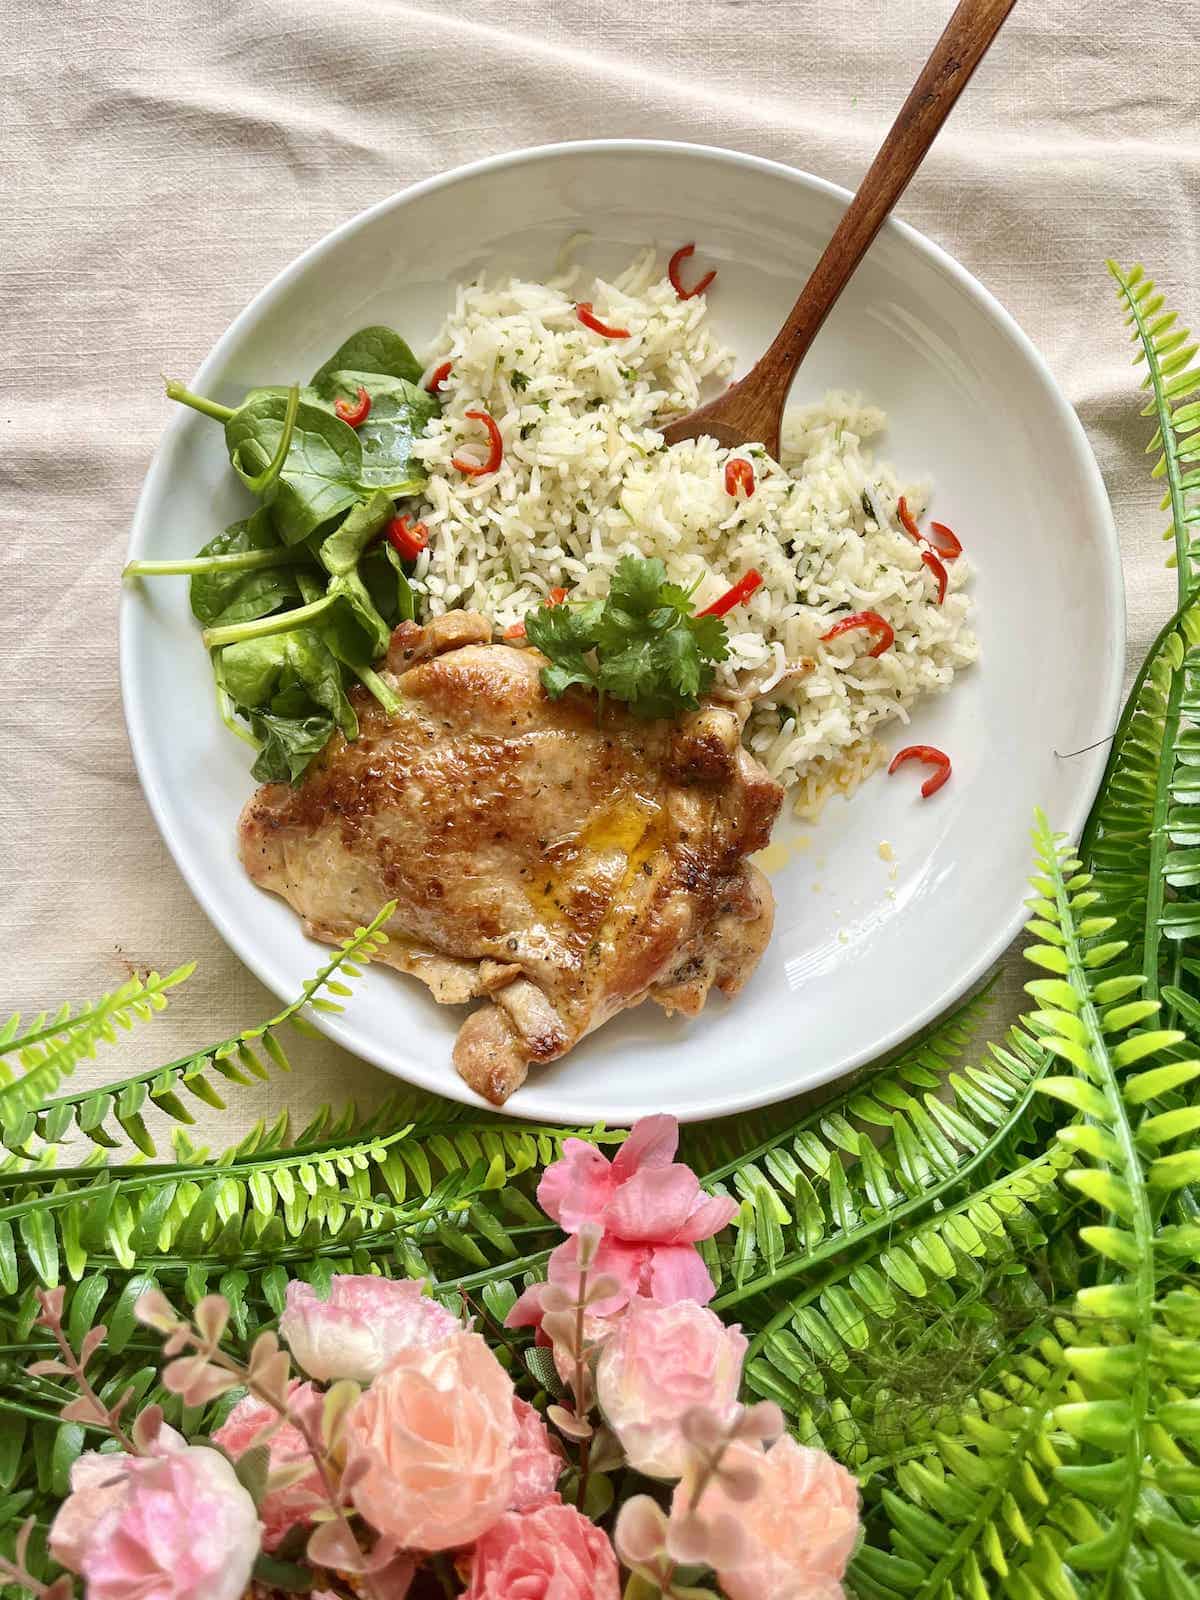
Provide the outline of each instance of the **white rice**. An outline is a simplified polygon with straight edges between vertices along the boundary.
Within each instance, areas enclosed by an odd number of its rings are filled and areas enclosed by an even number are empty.
[[[462,287],[428,364],[454,363],[442,395],[445,407],[416,448],[430,475],[422,517],[431,533],[412,580],[430,615],[463,606],[483,611],[501,628],[517,623],[556,586],[587,599],[607,594],[612,566],[625,554],[662,557],[670,577],[686,587],[699,580],[697,610],[710,603],[753,567],[765,580],[747,603],[728,614],[731,658],[718,669],[718,685],[732,690],[751,675],[758,697],[745,734],[749,747],[811,813],[834,788],[848,792],[879,760],[875,733],[891,720],[905,721],[921,693],[944,690],[979,651],[968,624],[970,567],[965,555],[950,563],[945,605],[936,604],[936,584],[895,515],[900,493],[919,517],[929,496],[926,484],[903,482],[867,448],[886,426],[883,413],[852,396],[830,393],[821,404],[788,412],[779,465],[757,445],[731,453],[707,438],[665,449],[654,423],[691,409],[733,370],[733,356],[712,337],[704,297],[680,301],[649,250],[613,282],[578,288],[579,268],[543,284],[522,281]],[[454,454],[482,456],[482,432],[465,411],[486,410],[501,427],[505,454],[499,472],[476,481],[450,465]],[[867,654],[872,638],[861,629],[821,644],[839,614],[878,611],[895,629],[895,644],[875,659]],[[733,499],[724,490],[724,467],[731,454],[750,458],[756,479],[753,496]],[[629,338],[610,340],[580,325],[575,308],[589,298],[600,320],[629,330]]]

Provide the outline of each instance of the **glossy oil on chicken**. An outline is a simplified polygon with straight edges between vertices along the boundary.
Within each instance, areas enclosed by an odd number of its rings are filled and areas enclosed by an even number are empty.
[[[478,614],[458,611],[423,626],[400,624],[391,641],[385,676],[402,699],[401,714],[390,719],[369,695],[356,693],[361,736],[350,744],[337,733],[297,787],[267,784],[247,804],[240,823],[241,858],[253,880],[289,901],[314,937],[337,941],[395,899],[382,960],[422,980],[444,1005],[484,1000],[461,1024],[453,1061],[469,1086],[499,1105],[523,1082],[530,1064],[552,1061],[621,1010],[650,998],[669,1012],[698,1013],[713,986],[729,997],[744,984],[768,941],[774,916],[771,889],[747,855],[766,846],[783,791],[740,744],[744,707],[711,704],[677,722],[642,722],[577,690],[551,701],[539,683],[544,658],[534,649],[491,643],[490,623]]]

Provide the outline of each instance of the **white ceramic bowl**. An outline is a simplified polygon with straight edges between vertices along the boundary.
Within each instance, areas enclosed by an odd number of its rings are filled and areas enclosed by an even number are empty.
[[[851,803],[833,800],[818,827],[780,821],[776,932],[757,973],[733,1005],[716,998],[700,1019],[670,1021],[649,1004],[602,1029],[562,1061],[535,1072],[507,1106],[513,1114],[568,1123],[623,1122],[660,1109],[694,1120],[772,1102],[827,1081],[897,1045],[945,1009],[995,962],[1020,928],[1034,806],[1067,832],[1081,827],[1101,773],[1105,750],[1060,759],[1112,731],[1123,659],[1123,599],[1115,534],[1103,484],[1080,424],[1033,347],[997,302],[954,260],[906,225],[889,222],[817,341],[797,380],[796,398],[818,398],[829,386],[859,390],[890,414],[885,456],[935,483],[934,514],[960,531],[973,563],[982,661],[888,742],[933,742],[953,755],[954,779],[931,801],[919,799],[920,769],[870,779]],[[565,236],[585,228],[595,237],[582,259],[607,272],[649,240],[666,251],[689,239],[721,272],[710,298],[713,320],[746,369],[777,327],[850,198],[842,189],[780,165],[722,150],[670,143],[612,141],[539,148],[482,162],[415,186],[353,219],[299,257],[241,313],[200,369],[193,387],[228,403],[253,384],[304,378],[355,327],[385,321],[420,348],[433,337],[457,282],[483,272],[546,275]],[[122,683],[132,747],[148,801],[183,875],[224,938],[270,988],[288,998],[323,958],[286,905],[251,886],[235,856],[235,820],[251,786],[248,750],[216,718],[209,665],[188,610],[185,580],[155,580],[126,595],[121,619]],[[182,409],[168,424],[136,510],[130,557],[190,555],[244,506],[217,426]],[[400,1078],[457,1099],[473,1099],[452,1069],[449,1049],[464,1012],[437,1007],[420,984],[381,969],[370,972],[341,1020],[318,1019],[332,1038]]]

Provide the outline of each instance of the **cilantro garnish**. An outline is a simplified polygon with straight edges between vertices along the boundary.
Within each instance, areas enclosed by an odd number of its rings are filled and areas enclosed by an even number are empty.
[[[726,624],[716,616],[693,616],[691,595],[668,580],[662,560],[626,556],[615,566],[607,600],[539,607],[525,618],[526,636],[550,661],[540,674],[544,689],[554,699],[576,684],[626,702],[636,716],[647,719],[671,717],[699,706],[699,696],[712,684],[714,664],[728,656]]]

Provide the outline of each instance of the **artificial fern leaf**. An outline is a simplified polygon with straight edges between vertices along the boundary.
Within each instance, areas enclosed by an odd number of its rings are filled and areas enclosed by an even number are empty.
[[[1164,299],[1140,265],[1124,270],[1112,259],[1107,264],[1127,313],[1126,321],[1137,349],[1135,360],[1147,366],[1143,386],[1150,394],[1142,415],[1155,419],[1156,427],[1146,452],[1157,456],[1151,476],[1167,480],[1163,507],[1172,513],[1164,538],[1173,540],[1180,604],[1194,595],[1200,579],[1200,549],[1197,545],[1197,530],[1200,526],[1200,402],[1193,398],[1200,389],[1200,369],[1193,364],[1198,347],[1186,328],[1179,327],[1176,314],[1163,311]]]
[[[1192,1436],[1177,1427],[1176,1395],[1200,1395],[1200,1317],[1168,1328],[1165,1302],[1159,1298],[1159,1209],[1153,1190],[1175,1191],[1200,1176],[1194,1148],[1156,1156],[1162,1144],[1188,1138],[1192,1119],[1161,1120],[1170,1112],[1155,1111],[1143,1118],[1139,1108],[1194,1076],[1174,1065],[1151,1067],[1184,1039],[1176,1029],[1124,1031],[1117,1011],[1102,1011],[1103,969],[1122,952],[1081,936],[1079,910],[1091,904],[1090,878],[1039,816],[1034,836],[1039,876],[1053,891],[1044,898],[1045,921],[1054,929],[1074,1003],[1051,1018],[1043,1042],[1077,1069],[1074,1081],[1048,1079],[1041,1086],[1085,1118],[1060,1136],[1067,1147],[1090,1163],[1067,1172],[1065,1181],[1108,1213],[1101,1230],[1085,1230],[1082,1239],[1100,1252],[1104,1269],[1077,1293],[1081,1338],[1063,1350],[1063,1362],[1081,1388],[1080,1398],[1056,1407],[1055,1422],[1082,1447],[1081,1471],[1069,1479],[1079,1496],[1093,1501],[1097,1530],[1068,1551],[1068,1561],[1081,1571],[1105,1573],[1098,1594],[1123,1593],[1111,1577],[1175,1549],[1175,1534],[1157,1535],[1148,1507],[1151,1492],[1162,1498],[1171,1517],[1196,1518],[1200,1500],[1174,1504],[1170,1481],[1157,1481],[1162,1462],[1188,1471],[1198,1464]],[[1125,1007],[1125,1015],[1135,1023],[1149,1019],[1140,1007]],[[1140,1133],[1143,1122],[1152,1129],[1149,1140]]]
[[[49,1022],[43,1013],[25,1033],[19,1033],[19,1015],[9,1017],[0,1040],[0,1130],[5,1144],[22,1152],[26,1140],[18,1134],[11,1140],[7,1130],[20,1128],[23,1115],[38,1106],[83,1061],[94,1057],[99,1045],[116,1043],[119,1028],[126,1031],[138,1021],[147,1020],[167,1006],[167,993],[190,976],[195,964],[188,964],[163,977],[156,973],[131,978],[117,989],[76,1009],[65,1005]]]
[[[142,1114],[147,1100],[173,1120],[191,1122],[194,1116],[181,1095],[219,1109],[225,1104],[212,1081],[211,1073],[240,1084],[269,1075],[259,1050],[280,1070],[288,1070],[287,1058],[278,1036],[285,1025],[303,1024],[306,1008],[319,1005],[335,1012],[343,1007],[328,995],[345,990],[346,971],[359,972],[356,962],[370,960],[387,940],[382,929],[394,906],[388,905],[366,926],[342,941],[335,955],[305,982],[298,996],[272,1018],[214,1046],[109,1085],[102,1094],[89,1090],[48,1099],[60,1078],[43,1069],[16,1081],[11,1090],[21,1092],[20,1109],[36,1111],[38,1135],[47,1142],[56,1143],[74,1128],[105,1149],[118,1147],[114,1121],[145,1155],[154,1156],[156,1145]],[[158,984],[158,990],[135,1004],[162,1007],[161,991],[192,971],[188,967],[162,981],[151,974],[145,985]],[[0,1132],[11,1149],[5,1113],[5,1090],[0,1086]],[[70,1049],[89,1036],[86,1025],[64,1036]]]

